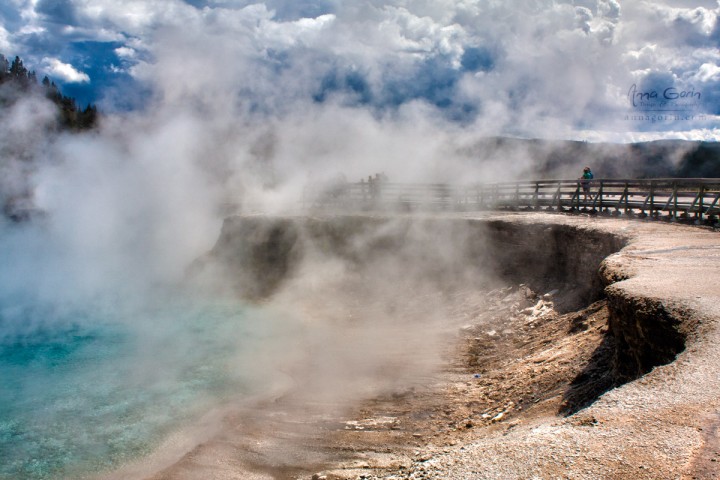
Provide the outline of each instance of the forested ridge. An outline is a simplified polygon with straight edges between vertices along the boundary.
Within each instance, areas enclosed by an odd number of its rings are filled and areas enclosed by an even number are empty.
[[[36,72],[27,68],[20,57],[16,56],[14,60],[10,61],[2,54],[0,54],[0,109],[8,108],[25,96],[41,94],[54,103],[58,107],[57,128],[67,130],[87,130],[93,128],[97,123],[98,115],[96,106],[90,104],[83,108],[79,106],[74,98],[63,95],[55,83],[48,76],[44,76],[41,82],[38,82]]]
[[[18,55],[10,62],[4,55],[0,55],[0,216],[16,221],[23,221],[42,214],[36,203],[34,177],[41,162],[49,160],[44,154],[47,145],[53,142],[62,133],[77,133],[91,131],[98,123],[98,113],[94,104],[80,108],[74,98],[63,95],[57,85],[47,76],[38,82],[36,72],[27,68]]]

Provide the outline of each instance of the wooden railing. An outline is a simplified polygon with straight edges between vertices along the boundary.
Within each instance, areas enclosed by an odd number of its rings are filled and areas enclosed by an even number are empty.
[[[383,182],[336,183],[322,186],[310,186],[305,191],[304,202],[305,208],[360,211],[375,210],[432,211],[450,210],[465,211],[500,210],[538,210],[580,212],[595,214],[691,221],[698,223],[716,224],[720,215],[720,179],[696,178],[692,179],[667,178],[663,179],[597,179],[590,181],[586,192],[582,180],[543,180],[458,186],[449,184],[407,184]]]

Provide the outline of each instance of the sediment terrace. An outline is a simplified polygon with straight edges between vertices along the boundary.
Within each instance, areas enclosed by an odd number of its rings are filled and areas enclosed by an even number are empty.
[[[433,286],[450,286],[448,292],[467,291],[467,286],[503,294],[494,305],[509,301],[515,308],[496,311],[491,319],[478,311],[489,306],[480,299],[473,304],[477,315],[465,321],[454,344],[465,359],[421,392],[412,387],[375,400],[358,396],[357,410],[344,410],[345,420],[309,415],[300,434],[321,453],[282,459],[254,451],[237,437],[261,438],[263,427],[277,431],[277,405],[228,417],[229,428],[153,478],[200,478],[212,471],[215,478],[431,478],[715,478],[720,451],[717,427],[720,422],[720,233],[707,229],[667,224],[534,213],[473,217],[460,214],[436,216],[234,217],[227,219],[215,248],[194,270],[217,268],[229,275],[231,291],[263,301],[284,291],[289,284],[296,294],[302,290],[302,271],[313,261],[335,259],[361,279],[378,282],[387,275],[391,284],[403,283],[407,277],[428,279]],[[493,362],[483,363],[482,354],[491,350],[495,324],[501,328],[504,321],[516,334]],[[423,283],[409,282],[402,294],[418,293],[416,304],[429,297]],[[366,425],[355,442],[336,425]],[[503,389],[514,395],[493,400],[494,392]],[[321,436],[344,445],[334,451]],[[492,290],[488,286],[499,281],[504,287]],[[540,315],[546,305],[553,315]],[[473,368],[482,368],[482,374],[472,375]]]

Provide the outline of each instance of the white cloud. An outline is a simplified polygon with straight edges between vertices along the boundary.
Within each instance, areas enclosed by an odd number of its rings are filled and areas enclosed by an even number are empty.
[[[119,47],[114,50],[117,56],[121,58],[132,59],[136,57],[137,53],[133,48],[127,47]]]
[[[702,82],[710,82],[708,81],[716,82],[720,81],[720,66],[714,63],[705,63],[701,65],[695,77]]]
[[[126,40],[126,36],[121,32],[105,28],[94,28],[80,27],[67,25],[62,27],[59,31],[64,38],[73,41],[82,41],[86,40],[98,42],[122,42]]]
[[[290,22],[276,22],[271,19],[272,12],[265,11],[263,15],[258,17],[258,23],[257,28],[253,29],[253,32],[258,35],[266,42],[268,46],[290,46],[299,44],[317,46],[316,41],[322,34],[323,30],[331,28],[336,18],[334,15],[330,14],[320,16],[316,18],[305,18]]]
[[[81,19],[83,24],[102,26],[103,25],[112,25],[119,31],[132,35],[151,35],[154,28],[165,25],[189,25],[197,15],[196,9],[180,0],[155,0],[150,2],[143,0],[126,0],[122,2],[111,0],[103,0],[81,1],[76,0],[72,2],[77,15]]]
[[[51,77],[54,77],[68,83],[85,83],[90,82],[90,78],[87,74],[77,70],[71,65],[60,61],[59,59],[45,57],[42,62],[43,67]]]
[[[720,129],[716,128],[694,128],[687,130],[672,130],[648,132],[628,131],[612,132],[614,131],[592,131],[576,132],[577,139],[592,142],[630,143],[641,142],[648,142],[667,139],[671,139],[691,141],[698,141],[717,142],[720,137]],[[715,118],[715,124],[720,119]],[[562,139],[566,137],[559,136],[558,139]]]
[[[605,17],[616,21],[620,19],[621,13],[621,6],[617,0],[599,0],[598,5],[598,9],[601,14]]]
[[[10,36],[8,31],[0,24],[0,52],[10,52],[11,50]]]
[[[666,19],[666,23],[676,22],[681,21],[693,26],[700,33],[704,35],[710,35],[713,31],[717,23],[718,9],[711,9],[700,7],[695,8],[673,8],[661,9]]]
[[[29,24],[24,26],[20,29],[18,33],[21,35],[25,35],[40,34],[46,32],[47,30],[46,28],[38,25]]]

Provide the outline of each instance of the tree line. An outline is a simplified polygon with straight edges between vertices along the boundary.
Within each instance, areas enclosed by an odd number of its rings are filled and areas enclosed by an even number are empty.
[[[43,94],[58,107],[58,128],[68,130],[88,130],[96,126],[98,119],[97,107],[89,103],[84,109],[78,106],[74,98],[63,95],[55,83],[47,75],[38,83],[36,72],[27,69],[18,55],[13,61],[9,61],[4,55],[0,53],[0,96],[0,108],[8,107],[24,95]]]

